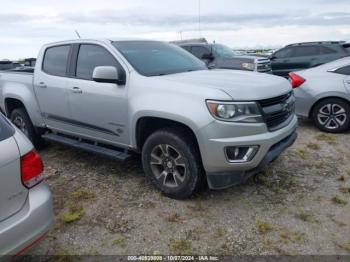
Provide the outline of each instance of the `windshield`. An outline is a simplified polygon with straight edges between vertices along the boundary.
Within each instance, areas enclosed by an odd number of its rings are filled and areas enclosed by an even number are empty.
[[[218,57],[223,58],[231,58],[235,57],[235,55],[234,51],[230,48],[224,45],[218,44],[214,44],[213,47],[214,51]]]
[[[203,62],[181,48],[171,44],[155,41],[120,41],[112,43],[122,54],[135,69],[136,71],[145,76],[155,76],[201,70],[207,70],[207,68]]]

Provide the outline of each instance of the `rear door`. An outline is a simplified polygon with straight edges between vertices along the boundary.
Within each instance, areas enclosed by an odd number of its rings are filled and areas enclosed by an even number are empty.
[[[319,45],[299,45],[301,46],[296,46],[294,47],[294,51],[291,58],[290,59],[289,65],[292,70],[290,71],[295,71],[309,68],[324,63],[322,60],[322,55],[321,57]]]
[[[34,80],[34,86],[39,105],[46,124],[53,129],[58,129],[65,130],[70,127],[67,126],[66,119],[70,119],[70,112],[68,104],[67,78],[68,70],[69,58],[71,50],[71,45],[65,45],[53,46],[46,49],[44,55],[41,70],[36,70]]]
[[[13,135],[15,131],[0,112],[0,222],[4,220],[17,212],[21,209],[24,204],[27,197],[28,191],[22,184],[21,179],[20,160],[20,156],[18,147]]]
[[[72,129],[77,133],[99,140],[111,142],[117,144],[128,144],[129,140],[127,120],[128,109],[127,104],[127,91],[125,85],[119,85],[111,83],[100,83],[93,81],[92,77],[95,67],[100,66],[113,66],[117,68],[119,73],[125,75],[126,71],[108,49],[98,44],[80,44],[77,49],[74,75],[68,82],[69,96],[69,100],[72,116]]]

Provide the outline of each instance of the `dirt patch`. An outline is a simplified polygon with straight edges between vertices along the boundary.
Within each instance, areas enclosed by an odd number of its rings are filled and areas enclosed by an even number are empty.
[[[307,122],[301,122],[298,130],[299,136],[295,144],[284,153],[257,177],[249,180],[246,184],[221,191],[205,191],[187,201],[176,201],[163,196],[145,180],[139,156],[135,156],[124,163],[115,162],[95,155],[54,144],[50,144],[40,151],[46,167],[46,179],[54,195],[54,206],[57,219],[54,227],[47,238],[30,252],[34,254],[129,254],[209,254],[216,255],[269,254],[349,254],[350,228],[350,190],[350,134],[330,135],[319,132]]]

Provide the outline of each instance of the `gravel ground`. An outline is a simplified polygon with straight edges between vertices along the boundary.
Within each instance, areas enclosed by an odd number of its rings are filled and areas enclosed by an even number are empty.
[[[30,254],[51,255],[102,255],[165,254],[258,255],[271,254],[350,254],[350,171],[350,133],[338,135],[331,135],[319,132],[309,122],[300,122],[299,137],[296,143],[283,154],[263,172],[243,185],[220,191],[205,191],[187,201],[176,201],[163,196],[145,180],[139,156],[135,156],[126,162],[120,163],[91,154],[55,144],[49,144],[40,151],[46,167],[45,176],[54,196],[54,206],[56,217],[55,225],[45,240],[32,250]]]

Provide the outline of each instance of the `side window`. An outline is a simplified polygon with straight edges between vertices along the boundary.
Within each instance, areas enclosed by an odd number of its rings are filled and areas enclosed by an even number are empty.
[[[350,65],[343,67],[338,69],[335,71],[333,72],[340,74],[346,75],[350,75]]]
[[[45,72],[50,75],[61,76],[66,76],[67,64],[70,49],[70,45],[62,45],[64,46],[49,47],[45,52],[42,70]]]
[[[337,53],[336,51],[328,47],[322,46],[320,46],[320,50],[321,54],[332,54]]]
[[[95,67],[100,66],[113,66],[121,70],[121,67],[113,56],[104,48],[100,46],[91,44],[84,44],[80,45],[78,57],[77,62],[76,73],[76,77],[81,79],[92,80],[93,70],[94,72]]]
[[[182,46],[182,48],[189,52],[191,52],[191,47],[189,46]]]
[[[286,58],[291,57],[293,50],[293,48],[286,48],[282,49],[278,51],[274,54],[274,58],[275,57],[279,59],[282,58]]]
[[[320,54],[320,50],[318,46],[296,46],[295,49],[293,57],[300,57],[311,56],[315,56]]]
[[[208,54],[210,53],[209,50],[203,47],[197,46],[193,46],[191,52],[193,55],[200,59],[202,59],[202,58],[204,54]]]

